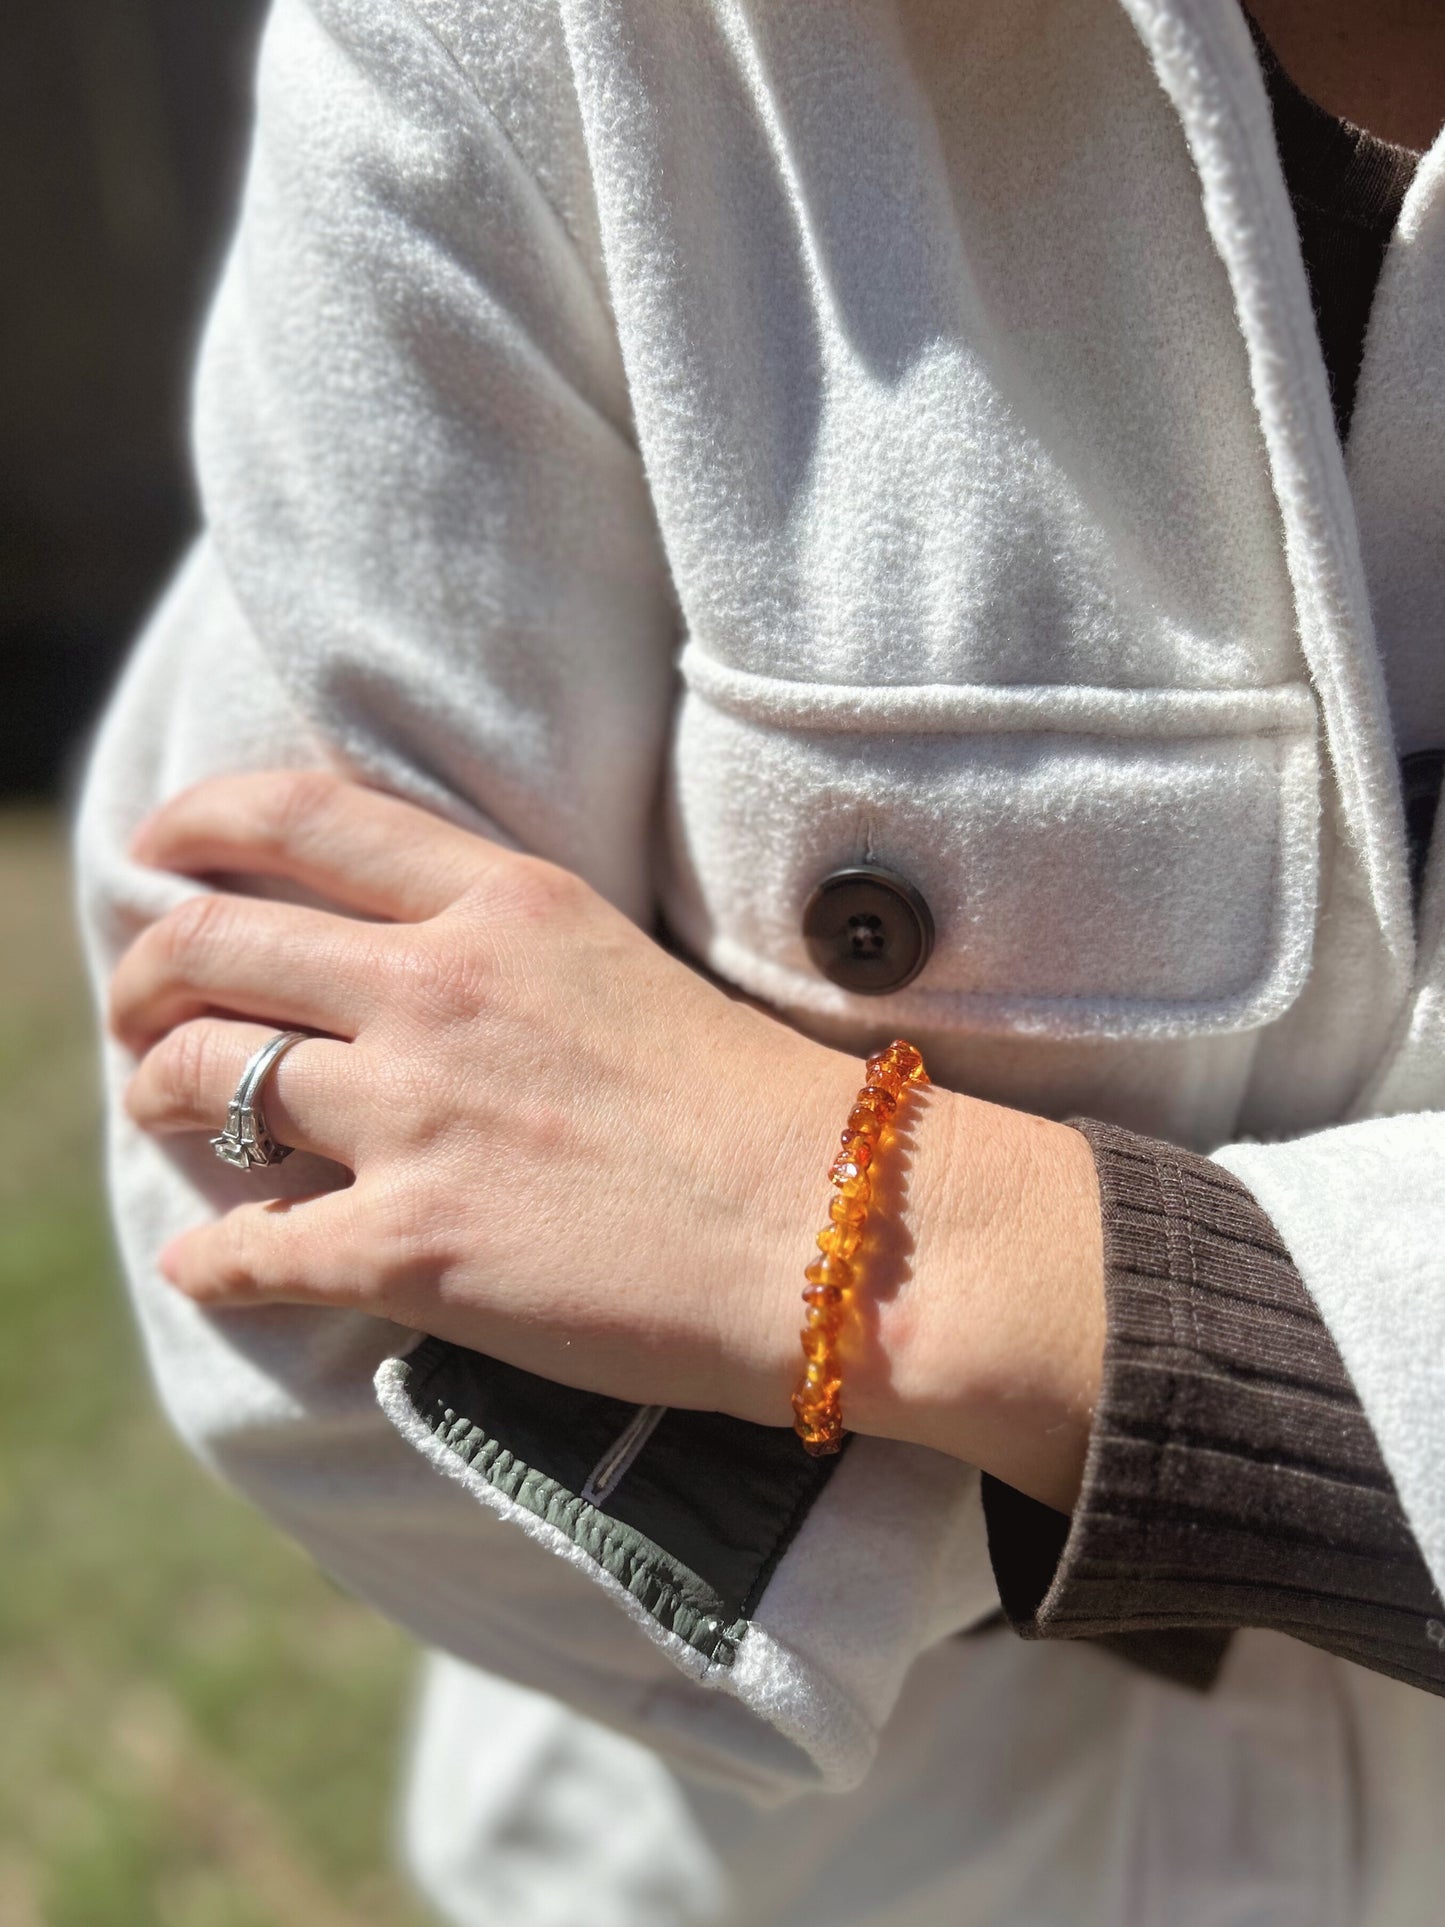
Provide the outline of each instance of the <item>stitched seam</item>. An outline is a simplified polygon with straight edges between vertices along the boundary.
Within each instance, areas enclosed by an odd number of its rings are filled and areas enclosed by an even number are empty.
[[[596,1506],[616,1492],[652,1437],[668,1408],[661,1405],[639,1406],[622,1431],[603,1452],[582,1487],[580,1498]]]
[[[1335,1423],[1355,1413],[1355,1431],[1365,1430],[1369,1423],[1360,1415],[1356,1396],[1345,1389],[1321,1386],[1314,1377],[1301,1378],[1281,1373],[1272,1364],[1253,1368],[1239,1364],[1229,1353],[1217,1353],[1202,1345],[1199,1352],[1200,1368],[1194,1375],[1199,1381],[1247,1385],[1252,1389],[1265,1386],[1271,1394],[1307,1409],[1312,1405],[1331,1415]],[[1163,1374],[1175,1369],[1167,1355],[1173,1346],[1162,1340],[1135,1339],[1136,1353],[1129,1361],[1129,1369],[1144,1374]]]
[[[1283,1581],[1250,1579],[1212,1580],[1193,1566],[1165,1566],[1150,1575],[1151,1593],[1162,1587],[1180,1587],[1192,1602],[1177,1609],[1186,1614],[1194,1609],[1194,1600],[1217,1595],[1298,1599],[1313,1607],[1318,1604],[1318,1588],[1308,1585],[1293,1585]],[[1331,1591],[1332,1603],[1358,1609],[1367,1625],[1389,1617],[1405,1623],[1419,1616],[1419,1608],[1402,1607],[1385,1598]],[[1136,1569],[1131,1559],[1105,1557],[1096,1562],[1100,1571],[1082,1582],[1080,1589],[1096,1586],[1111,1598],[1114,1581],[1105,1575],[1119,1572],[1133,1577]],[[1165,1616],[1169,1608],[1150,1606],[1150,1618]],[[1300,1622],[1322,1631],[1317,1614]],[[1127,1527],[1131,1521],[1116,1514],[1109,1515]]]
[[[1156,1528],[1169,1471],[1169,1454],[1177,1433],[1176,1410],[1180,1392],[1180,1373],[1171,1372],[1168,1382],[1163,1422],[1165,1438],[1156,1451],[1152,1465],[1148,1504],[1144,1515],[1142,1540],[1143,1566],[1150,1571],[1157,1537]],[[1178,1163],[1160,1158],[1156,1164],[1156,1178],[1169,1258],[1171,1288],[1168,1295],[1168,1313],[1171,1333],[1175,1347],[1183,1350],[1178,1289],[1178,1221],[1166,1176],[1171,1170],[1177,1179],[1180,1175]]]
[[[714,1663],[729,1666],[736,1657],[736,1643],[747,1629],[742,1618],[728,1623],[693,1599],[659,1568],[657,1557],[634,1543],[635,1535],[547,1475],[536,1471],[471,1421],[448,1409],[428,1421],[435,1435],[469,1467],[507,1497],[559,1529],[636,1598],[660,1623]]]
[[[1166,1021],[1186,1012],[1217,1016],[1222,1023],[1242,1011],[1252,1011],[1260,1002],[1262,984],[1268,986],[1285,959],[1277,942],[1268,953],[1264,965],[1247,986],[1212,997],[1183,996],[1168,998],[1120,997],[1091,992],[1055,992],[1015,997],[1004,991],[927,990],[910,984],[902,994],[939,1008],[955,1005],[1001,1013],[1013,1010],[1045,1016],[1056,1009],[1085,1005],[1106,1022],[1113,1017],[1123,1022],[1153,1012]],[[735,939],[724,937],[710,947],[716,952],[753,957],[760,955]],[[816,984],[795,966],[772,964],[775,971],[807,990],[816,990]],[[855,1002],[866,1001],[856,993]]]
[[[1211,1436],[1196,1429],[1192,1435],[1192,1453],[1310,1478],[1348,1490],[1387,1498],[1393,1506],[1397,1495],[1386,1473],[1372,1480],[1347,1467],[1343,1467],[1297,1452],[1277,1441],[1251,1448],[1247,1443],[1223,1433]],[[1110,1436],[1118,1441],[1143,1445],[1157,1445],[1165,1436],[1165,1423],[1136,1418],[1114,1419],[1109,1428]]]

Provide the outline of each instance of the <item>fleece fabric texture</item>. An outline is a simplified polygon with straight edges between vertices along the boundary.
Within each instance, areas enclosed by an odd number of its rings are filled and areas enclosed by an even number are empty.
[[[1423,161],[1380,281],[1345,470],[1255,52],[1233,0],[831,0],[278,0],[265,39],[250,182],[197,375],[196,440],[207,532],[139,648],[99,738],[79,828],[85,918],[96,975],[186,887],[133,866],[125,837],[147,806],[210,771],[325,761],[561,862],[793,1022],[850,1049],[908,1030],[942,1081],[1056,1115],[1093,1115],[1222,1157],[1262,1199],[1332,1328],[1436,1581],[1445,1571],[1440,1182],[1445,1156],[1445,858],[1435,851],[1415,949],[1395,755],[1402,720],[1443,739],[1445,147]],[[197,1149],[146,1142],[114,1106],[111,1159],[122,1243],[162,1394],[184,1435],[344,1580],[425,1639],[766,1795],[860,1781],[925,1649],[993,1607],[974,1475],[924,1456],[855,1448],[778,1565],[721,1693],[613,1607],[606,1583],[436,1463],[375,1401],[408,1335],[358,1318],[280,1310],[210,1321],[159,1283],[154,1253],[182,1225],[258,1190]],[[1184,1732],[1162,1687],[1120,1674],[1104,1697],[1133,1750],[1105,1789],[1057,1691],[1028,1709],[1101,1804],[1069,1837],[1073,1920],[1110,1918],[1104,1859],[1120,1837],[1157,1888],[1245,1918],[1259,1894],[1227,1726],[1189,1728],[1200,1839],[1138,1795]],[[1265,1919],[1336,1919],[1308,1870],[1324,1839],[1357,1840],[1358,1919],[1389,1919],[1389,1844],[1439,1772],[1401,1791],[1383,1760],[1443,1744],[1428,1701],[1377,1681],[1356,1720],[1297,1713],[1300,1821],[1273,1836]],[[931,902],[939,942],[916,984],[884,1001],[848,995],[810,969],[800,934],[805,895],[831,868],[869,858],[905,873]],[[1278,1686],[1354,1704],[1339,1662],[1312,1654]],[[982,1694],[999,1646],[950,1641],[959,1695]],[[1016,1920],[1022,1872],[1000,1865],[970,1918]],[[950,1738],[963,1806],[986,1768],[963,1725]],[[838,1838],[867,1849],[865,1810],[841,1804]],[[279,1193],[316,1180],[296,1157],[272,1179]],[[1258,1681],[1251,1634],[1230,1661]]]

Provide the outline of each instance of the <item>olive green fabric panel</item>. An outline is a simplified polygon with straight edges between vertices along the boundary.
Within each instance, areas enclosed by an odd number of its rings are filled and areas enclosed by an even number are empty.
[[[790,1429],[758,1426],[720,1414],[669,1409],[615,1490],[597,1505],[580,1497],[595,1467],[633,1419],[636,1408],[621,1401],[567,1388],[441,1340],[426,1339],[403,1362],[407,1396],[429,1430],[490,1485],[567,1535],[637,1599],[661,1624],[716,1664],[729,1665],[769,1577],[838,1461],[809,1458]]]

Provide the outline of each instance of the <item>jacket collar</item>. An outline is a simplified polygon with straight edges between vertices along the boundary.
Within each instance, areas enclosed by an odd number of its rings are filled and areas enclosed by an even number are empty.
[[[1402,803],[1386,691],[1371,613],[1356,513],[1337,436],[1292,212],[1277,156],[1269,106],[1248,29],[1236,0],[1121,0],[1149,52],[1159,81],[1175,107],[1200,178],[1207,225],[1230,279],[1282,522],[1301,647],[1318,698],[1334,781],[1341,840],[1357,864],[1382,965],[1382,1016],[1397,1014],[1409,991],[1415,956]]]

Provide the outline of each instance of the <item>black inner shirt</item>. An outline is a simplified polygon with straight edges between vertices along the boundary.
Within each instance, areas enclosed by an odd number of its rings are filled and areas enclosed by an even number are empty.
[[[1282,171],[1296,222],[1338,432],[1342,445],[1349,433],[1371,309],[1385,254],[1421,156],[1329,113],[1291,81],[1254,19],[1247,14],[1269,98]],[[1401,767],[1412,885],[1417,905],[1445,772],[1445,749],[1426,749],[1402,758]]]

